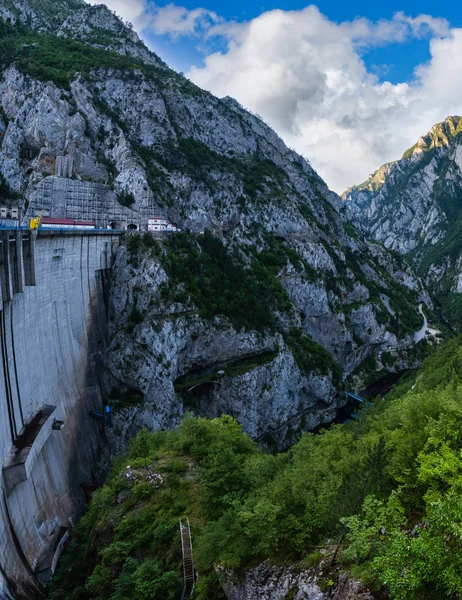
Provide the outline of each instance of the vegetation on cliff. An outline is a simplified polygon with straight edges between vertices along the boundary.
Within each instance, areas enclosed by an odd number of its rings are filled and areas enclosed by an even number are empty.
[[[51,599],[96,599],[100,600],[174,598],[181,589],[181,555],[178,519],[187,514],[192,524],[196,563],[201,575],[197,591],[197,598],[223,598],[213,568],[220,565],[239,570],[256,564],[265,559],[311,563],[317,556],[317,547],[343,533],[347,536],[338,558],[380,594],[386,590],[392,600],[462,597],[460,541],[462,462],[462,338],[454,339],[425,361],[418,374],[408,379],[390,397],[365,407],[356,421],[332,427],[318,435],[307,434],[287,453],[274,455],[261,451],[229,416],[210,421],[187,417],[177,431],[150,433],[144,431],[132,443],[128,457],[116,460],[107,484],[94,495],[89,511],[80,523],[51,588]],[[133,473],[127,479],[127,464]]]
[[[435,126],[397,161],[384,165],[365,182],[346,191],[343,195],[348,214],[367,236],[384,242],[386,246],[398,249],[405,256],[425,282],[429,291],[440,306],[442,315],[456,331],[462,331],[462,305],[459,282],[461,260],[462,202],[462,175],[458,160],[462,139],[462,117],[451,116]]]
[[[189,233],[179,233],[160,246],[148,235],[143,236],[131,235],[127,242],[131,265],[138,266],[144,254],[149,253],[159,259],[169,278],[163,287],[163,300],[168,303],[178,303],[185,306],[193,305],[206,320],[220,315],[226,317],[235,328],[261,332],[280,332],[293,353],[298,365],[303,373],[331,374],[336,385],[341,382],[341,370],[329,352],[301,329],[297,327],[296,310],[279,278],[279,273],[288,268],[293,268],[304,277],[311,280],[315,275],[314,270],[293,250],[281,241],[268,234],[263,250],[252,247],[247,255],[242,247],[227,248],[220,239],[207,230],[200,236]],[[130,327],[142,321],[143,316],[134,305],[130,317]],[[292,327],[283,327],[283,323],[293,323]]]
[[[144,68],[151,73],[153,69],[128,57],[123,57],[113,52],[96,49],[85,43],[79,41],[36,32],[24,25],[18,24],[14,26],[0,20],[0,67],[5,68],[15,63],[20,71],[32,77],[45,82],[52,81],[59,87],[69,89],[70,81],[75,79],[77,72],[85,77],[96,67],[107,68],[127,69]]]
[[[285,147],[272,131],[230,99],[217,100],[159,61],[144,62],[143,55],[117,54],[111,42],[131,33],[120,23],[120,34],[113,31],[112,15],[108,12],[108,29],[99,31],[98,49],[86,34],[82,39],[77,12],[72,26],[59,36],[52,35],[53,28],[33,29],[35,22],[25,18],[14,25],[0,20],[0,68],[14,67],[30,78],[46,97],[56,85],[60,102],[47,112],[72,130],[67,139],[85,138],[92,167],[89,179],[93,179],[95,171],[117,195],[119,203],[133,210],[136,222],[145,209],[144,202],[170,207],[178,227],[196,230],[210,228],[227,238],[219,255],[217,242],[190,240],[180,235],[168,250],[168,270],[172,285],[168,291],[190,299],[204,318],[225,315],[235,327],[258,331],[276,329],[282,313],[286,322],[284,337],[303,372],[334,373],[334,384],[340,380],[340,371],[329,353],[354,339],[355,350],[366,344],[379,345],[388,331],[404,342],[422,323],[417,308],[420,283],[400,283],[399,266],[385,251],[371,252],[352,225],[344,227],[333,195],[306,161]],[[31,134],[22,131],[21,123],[35,120],[35,105],[31,119],[12,119],[9,129],[12,140],[24,135],[23,152],[14,187],[18,191],[22,183],[18,172],[36,168],[43,138],[31,124]],[[121,148],[130,148],[131,165],[137,165],[137,179],[129,175]],[[142,317],[138,306],[133,307],[128,328],[133,332]],[[351,317],[352,311],[370,304],[372,309]],[[326,333],[323,322],[332,315],[332,331]],[[319,296],[322,318],[318,318],[315,296]],[[59,141],[47,141],[47,146],[55,148]],[[47,24],[49,1],[43,12]],[[32,81],[22,83],[27,89]],[[45,131],[56,131],[55,125]],[[44,90],[39,82],[48,84]]]

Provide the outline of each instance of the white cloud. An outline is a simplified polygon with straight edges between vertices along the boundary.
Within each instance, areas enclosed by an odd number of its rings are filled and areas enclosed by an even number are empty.
[[[149,6],[147,0],[106,0],[103,2],[99,0],[86,0],[88,3],[93,5],[104,4],[109,8],[114,11],[125,20],[131,22],[137,27],[142,27],[143,17],[147,12]]]
[[[365,17],[342,23],[331,22],[313,5],[299,11],[272,10],[244,23],[223,21],[216,13],[200,8],[190,11],[173,3],[160,8],[148,0],[107,0],[106,4],[135,25],[137,29],[175,38],[182,36],[201,36],[204,41],[220,36],[227,49],[207,55],[203,66],[192,67],[188,75],[195,83],[219,96],[232,95],[246,107],[258,113],[276,129],[286,142],[308,158],[331,187],[339,192],[349,186],[360,182],[383,163],[397,158],[434,124],[449,115],[462,113],[462,29],[451,29],[447,21],[427,15],[409,17],[400,11],[390,20],[369,21]],[[398,84],[381,83],[373,72],[367,70],[361,55],[371,48],[425,37],[429,39],[431,61],[417,67],[411,81]],[[386,73],[386,65],[378,67]]]
[[[392,20],[373,23],[363,18],[339,24],[330,21],[313,5],[299,11],[274,10],[263,14],[249,22],[217,25],[210,33],[224,35],[227,40],[227,50],[206,56],[204,67],[193,67],[187,75],[200,86],[220,96],[230,95],[235,97],[246,107],[262,115],[281,135],[287,143],[309,158],[330,186],[338,192],[355,183],[359,183],[383,163],[397,158],[435,123],[449,115],[462,112],[462,81],[458,74],[462,66],[462,30],[450,29],[447,21],[426,15],[410,18],[399,12]],[[380,82],[374,74],[368,71],[361,57],[364,48],[428,36],[437,36],[430,43],[431,61],[417,69],[413,81],[394,85]]]
[[[168,35],[173,38],[184,35],[198,34],[202,32],[206,32],[214,25],[223,21],[215,12],[200,8],[190,10],[172,3],[161,7],[147,0],[106,0],[102,2],[98,0],[85,0],[90,4],[104,4],[125,20],[131,22],[138,31],[148,31],[157,35]]]
[[[162,7],[153,9],[153,18],[151,24],[151,28],[153,32],[159,35],[169,35],[172,37],[177,37],[181,35],[190,35],[202,30],[207,30],[214,24],[222,20],[216,13],[205,9],[199,8],[191,10],[172,4]]]

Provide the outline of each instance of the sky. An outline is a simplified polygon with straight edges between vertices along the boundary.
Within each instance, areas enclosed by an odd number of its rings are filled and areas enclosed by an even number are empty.
[[[146,44],[173,68],[183,73],[196,84],[220,97],[233,96],[246,108],[259,115],[276,130],[288,145],[307,158],[331,188],[340,193],[348,187],[360,183],[384,163],[397,159],[435,124],[448,116],[462,114],[462,13],[454,0],[437,3],[426,0],[413,0],[378,2],[325,0],[312,4],[299,0],[248,1],[182,0],[178,4],[138,0],[107,0],[105,4],[132,23]]]

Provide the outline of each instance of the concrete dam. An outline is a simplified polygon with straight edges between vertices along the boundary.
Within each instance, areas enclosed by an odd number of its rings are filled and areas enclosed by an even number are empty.
[[[103,412],[103,399],[101,391],[102,355],[106,342],[106,298],[110,268],[121,237],[112,231],[42,231],[37,234],[26,230],[0,230],[0,448],[2,467],[0,483],[0,600],[44,598],[44,585],[51,577],[70,528],[83,511],[89,492],[96,484],[95,468],[99,458],[102,424],[88,416],[90,411]]]

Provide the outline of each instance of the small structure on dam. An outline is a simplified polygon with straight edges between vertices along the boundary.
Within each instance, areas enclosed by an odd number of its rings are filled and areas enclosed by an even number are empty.
[[[52,230],[35,232],[17,229],[0,230],[0,459],[2,467],[0,482],[0,600],[15,598],[21,600],[41,598],[44,592],[43,584],[51,577],[71,527],[86,505],[85,489],[96,484],[95,470],[98,459],[103,424],[90,418],[89,411],[104,411],[100,382],[102,372],[101,357],[106,341],[106,298],[109,272],[121,234],[107,230]]]
[[[29,205],[23,219],[23,224],[27,225],[30,219],[42,212],[44,216],[67,219],[90,221],[95,222],[97,227],[118,229],[148,231],[148,219],[154,214],[167,221],[166,213],[158,205],[150,189],[146,187],[137,198],[136,209],[125,204],[122,198],[123,193],[118,192],[104,183],[84,180],[76,178],[74,174],[74,162],[72,156],[56,156],[54,174],[44,177],[38,184],[29,201]]]

